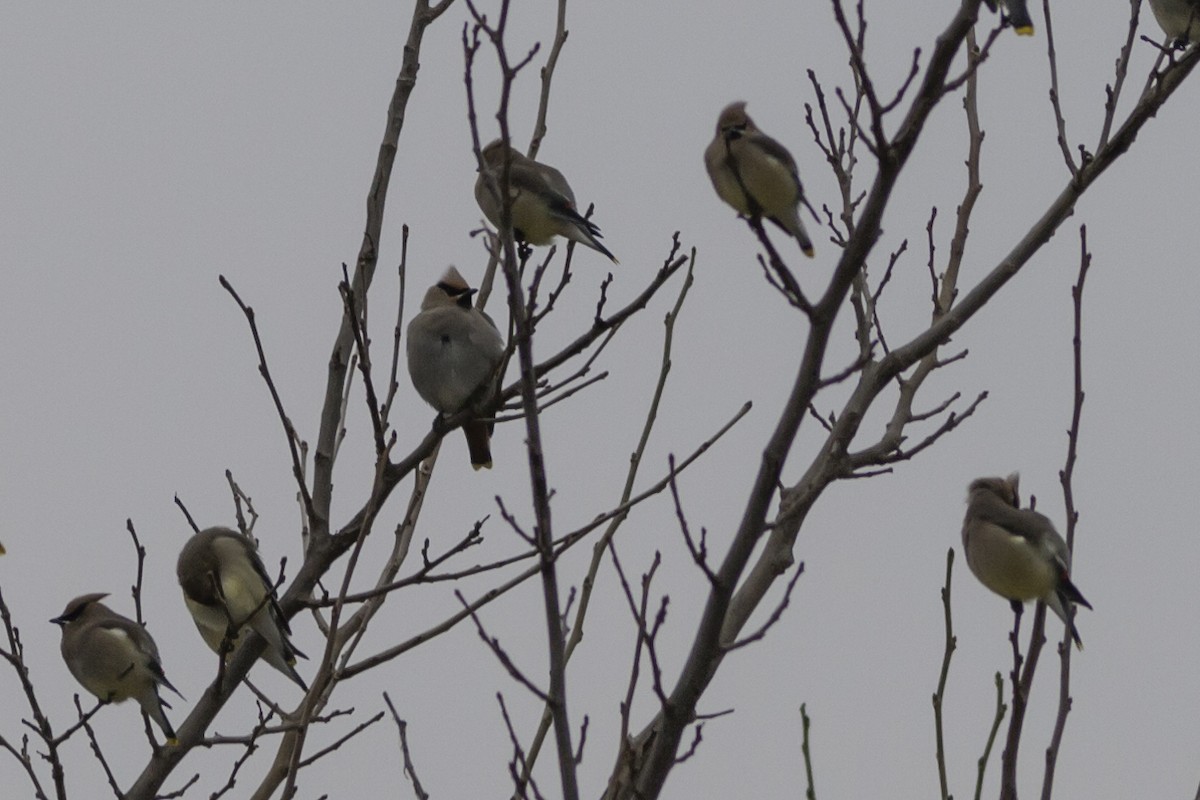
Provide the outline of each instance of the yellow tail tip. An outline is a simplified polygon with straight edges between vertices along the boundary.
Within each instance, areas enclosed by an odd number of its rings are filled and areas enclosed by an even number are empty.
[[[1030,25],[1015,28],[1016,34],[1022,36],[1033,36],[1035,32],[1034,26]]]

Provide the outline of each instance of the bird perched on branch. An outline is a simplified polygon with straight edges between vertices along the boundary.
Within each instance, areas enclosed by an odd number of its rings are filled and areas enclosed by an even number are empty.
[[[1027,8],[1027,0],[999,0],[999,5],[1003,7],[1006,17],[1018,35],[1026,36],[1034,34],[1034,25]],[[992,12],[997,11],[997,0],[983,0]]]
[[[1150,7],[1159,25],[1178,47],[1186,47],[1187,43],[1200,41],[1200,0],[1150,0]]]
[[[128,699],[136,700],[145,714],[157,724],[171,745],[177,744],[177,737],[163,710],[171,706],[160,697],[159,687],[163,686],[183,697],[165,676],[155,642],[142,625],[111,610],[99,601],[108,596],[105,592],[79,596],[70,601],[61,615],[49,621],[62,628],[61,652],[70,672],[82,686],[104,703],[118,703]]]
[[[500,228],[503,205],[499,194],[506,154],[509,160],[509,195],[511,199],[511,220],[515,239],[534,245],[549,245],[556,235],[582,244],[603,254],[616,264],[617,258],[598,240],[603,237],[597,225],[579,214],[574,193],[562,173],[553,167],[534,161],[498,139],[488,144],[481,153],[486,174],[480,170],[474,190],[477,203],[487,219]],[[495,189],[489,184],[488,175],[495,181]]]
[[[308,687],[294,668],[297,658],[306,658],[290,641],[290,628],[277,602],[273,585],[252,539],[226,527],[212,527],[194,534],[181,550],[177,563],[177,576],[186,604],[203,639],[214,652],[221,653],[224,642],[227,658],[244,639],[247,630],[254,630],[267,644],[260,657],[306,691]]]
[[[1015,612],[1019,614],[1022,603],[1032,600],[1044,602],[1065,624],[1078,648],[1083,646],[1073,620],[1075,605],[1092,607],[1070,580],[1070,553],[1065,542],[1047,517],[1033,510],[1019,508],[1018,476],[1015,472],[1007,478],[992,477],[975,479],[969,486],[967,510],[962,529],[963,546],[969,568],[985,587],[1010,600]]]
[[[492,320],[473,305],[472,298],[476,291],[470,288],[459,272],[451,266],[437,283],[426,291],[419,313],[409,323],[406,342],[407,364],[412,383],[421,397],[443,415],[450,416],[486,399],[505,350],[504,341]],[[490,448],[490,437],[494,423],[475,418],[462,425],[474,469],[491,468],[493,464]]]
[[[813,246],[799,215],[799,207],[803,199],[803,190],[795,161],[789,151],[777,141],[759,130],[745,111],[746,102],[735,102],[725,107],[719,116],[714,138],[705,151],[706,168],[718,196],[742,215],[750,218],[765,216],[796,240],[806,256],[813,257]]]

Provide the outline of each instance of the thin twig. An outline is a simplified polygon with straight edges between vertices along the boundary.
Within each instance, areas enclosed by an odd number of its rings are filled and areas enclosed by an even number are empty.
[[[1073,487],[1073,477],[1077,460],[1081,418],[1085,396],[1083,385],[1082,356],[1082,331],[1083,291],[1092,256],[1087,247],[1087,225],[1080,225],[1080,262],[1077,281],[1072,288],[1073,314],[1073,395],[1071,424],[1068,433],[1068,445],[1065,465],[1059,476],[1063,491],[1066,514],[1066,538],[1068,551],[1072,553],[1079,514],[1075,506]],[[1045,755],[1046,765],[1042,790],[1042,800],[1050,800],[1058,754],[1072,702],[1070,694],[1071,639],[1070,626],[1064,626],[1064,638],[1060,648],[1060,677],[1058,705],[1054,729]],[[1067,602],[1066,611],[1069,616],[1075,612],[1073,606]]]
[[[954,557],[954,548],[948,548],[945,582],[941,590],[945,632],[942,664],[937,687],[932,699],[935,725],[935,752],[942,800],[950,800],[950,796],[946,771],[943,722],[943,708],[951,658],[956,647],[956,638],[953,632],[951,605],[951,582]]]
[[[1003,701],[1004,691],[1004,683],[1001,673],[997,672],[994,677],[994,683],[996,690],[996,709],[983,752],[977,762],[977,773],[974,800],[981,800],[984,779],[989,758],[1001,724],[1007,711],[1007,707]]]
[[[293,475],[296,481],[306,514],[311,520],[314,516],[314,509],[312,497],[304,480],[302,462],[296,444],[299,436],[284,408],[278,391],[269,370],[262,341],[259,333],[253,308],[245,303],[227,279],[221,274],[219,281],[222,287],[229,293],[241,310],[250,328],[259,362],[259,371],[265,382],[284,430],[292,461]]]
[[[91,751],[100,765],[106,777],[109,786],[118,800],[124,800],[124,796],[101,749],[97,738],[89,720],[92,714],[84,714],[78,693],[73,698],[77,713],[80,717],[81,723],[87,735]]]
[[[429,796],[423,788],[413,765],[409,748],[407,736],[407,722],[400,718],[387,692],[383,692],[383,696],[386,704],[391,713],[398,730],[404,773],[412,783],[414,793],[419,800],[428,800]]]
[[[816,800],[809,734],[811,722],[806,710],[806,704],[801,704],[800,709],[802,728],[801,750],[805,768],[806,780],[806,789],[805,796],[806,800]]]
[[[497,638],[489,636],[477,614],[475,608],[468,604],[464,596],[456,590],[455,595],[476,626],[476,630],[481,640],[485,643],[512,678],[522,685],[543,702],[548,702],[550,698],[546,692],[535,685],[518,667],[502,646]]]

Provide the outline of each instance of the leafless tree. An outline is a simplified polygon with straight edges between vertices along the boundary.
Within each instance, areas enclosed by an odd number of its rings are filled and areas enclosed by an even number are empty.
[[[536,731],[519,730],[504,711],[512,743],[511,786],[496,789],[518,796],[657,798],[680,760],[703,756],[701,700],[731,650],[754,646],[783,617],[803,568],[793,560],[795,543],[809,512],[832,483],[877,475],[934,447],[973,415],[986,396],[919,398],[929,376],[967,357],[944,347],[1035,255],[1193,70],[1200,48],[1164,54],[1125,117],[1116,113],[1138,27],[1139,0],[1132,0],[1129,34],[1121,50],[1096,143],[1074,153],[1059,107],[1051,9],[1045,5],[1053,95],[1067,180],[1036,223],[1007,255],[972,286],[959,283],[977,196],[983,144],[975,83],[1003,29],[997,16],[980,15],[980,0],[963,0],[927,51],[914,52],[909,73],[892,86],[869,69],[864,8],[832,2],[849,65],[848,89],[810,72],[809,128],[841,191],[836,204],[821,206],[819,218],[841,254],[824,286],[799,282],[758,219],[747,219],[747,236],[762,246],[761,272],[808,325],[786,402],[767,441],[743,443],[763,452],[738,525],[715,550],[705,532],[693,532],[675,479],[737,425],[746,407],[635,491],[669,375],[675,321],[688,297],[694,255],[677,234],[654,259],[659,266],[629,303],[614,309],[607,300],[610,276],[596,287],[595,312],[566,344],[538,339],[539,327],[572,284],[572,246],[539,257],[516,242],[506,225],[485,233],[489,257],[481,300],[496,286],[508,309],[507,383],[498,387],[487,410],[500,423],[524,426],[532,517],[498,497],[500,518],[524,541],[523,553],[488,564],[464,566],[461,557],[481,540],[480,524],[440,554],[411,552],[441,440],[475,412],[465,411],[434,426],[411,453],[398,453],[394,412],[406,298],[401,291],[388,348],[375,346],[368,306],[383,303],[371,294],[393,163],[400,146],[424,36],[454,2],[417,0],[371,185],[361,249],[339,288],[345,312],[333,340],[317,441],[302,441],[276,389],[252,305],[226,280],[222,283],[244,316],[290,452],[302,517],[303,559],[280,587],[280,605],[288,616],[312,615],[325,638],[308,693],[290,710],[260,695],[258,724],[237,735],[214,735],[211,723],[245,678],[264,644],[255,637],[235,652],[179,728],[179,746],[155,746],[145,768],[127,790],[108,778],[117,797],[185,796],[199,775],[166,796],[160,789],[193,748],[223,746],[241,749],[212,796],[230,794],[245,763],[266,750],[271,766],[250,797],[294,797],[304,769],[386,717],[383,701],[374,714],[335,708],[340,684],[404,654],[459,624],[475,626],[502,671],[545,708]],[[622,494],[585,526],[565,531],[554,526],[539,420],[544,409],[561,403],[569,414],[573,397],[598,379],[597,360],[629,319],[651,308],[666,309],[660,370]],[[939,210],[931,208],[923,242],[929,279],[929,324],[905,341],[891,340],[885,329],[892,269],[917,256],[907,241],[890,254],[875,252],[894,192],[935,108],[961,102],[965,127],[966,184],[949,234],[938,229]],[[621,585],[636,634],[632,652],[620,655],[629,671],[619,742],[589,742],[590,758],[611,758],[608,786],[580,786],[575,772],[587,738],[587,721],[570,715],[568,665],[588,623],[592,587],[600,570],[612,570]],[[556,64],[567,43],[566,0],[559,0],[551,48],[512,53],[506,35],[509,1],[493,17],[465,0],[470,15],[461,37],[476,157],[480,155],[479,116],[494,115],[507,141],[509,91],[540,66],[541,101],[528,154],[535,155],[544,135]],[[633,507],[646,502],[670,503],[708,595],[685,660],[674,670],[661,660],[656,643],[667,619],[667,599],[653,590],[658,561],[636,567],[623,564],[613,543]],[[61,742],[83,729],[104,761],[85,714],[61,731],[46,718],[25,665],[19,632],[0,597],[8,644],[2,655],[24,686],[28,734],[18,742],[5,730],[0,746],[22,765],[34,796],[66,798]],[[362,654],[365,631],[406,588],[482,576],[491,582],[482,594],[460,590],[461,609],[420,635]],[[549,682],[527,674],[488,628],[479,610],[527,580],[542,583]],[[1000,796],[1016,798],[1017,751],[1026,700],[1044,638],[1041,607],[1024,651],[1014,630],[1009,708],[998,678],[994,741],[1007,715]],[[366,420],[374,443],[373,480],[356,512],[341,520],[331,512],[340,445],[350,418]],[[1076,400],[1064,485],[1072,524],[1071,478],[1082,405],[1081,293],[1090,256],[1083,231],[1076,299]],[[952,553],[945,583],[946,651],[934,706],[943,797],[947,796],[940,707],[954,644],[950,605]],[[586,541],[594,552],[578,595],[565,593],[557,564],[562,553]],[[798,480],[785,485],[782,470],[804,424],[823,431]],[[851,314],[858,355],[849,363],[831,364],[827,354],[835,321]],[[1060,645],[1059,717],[1052,746],[1056,752],[1070,708],[1070,650]],[[368,536],[386,537],[393,532],[391,556],[368,577],[359,555]],[[547,736],[553,737],[558,788],[540,789],[533,774]],[[474,72],[484,60],[496,64],[503,79],[498,97],[480,97],[473,87]],[[399,732],[404,764],[417,797],[427,797],[410,754],[405,723],[388,699],[387,708]],[[314,747],[309,733],[345,716],[351,725],[328,746]],[[231,475],[240,528],[252,532],[257,516]],[[635,718],[633,697],[652,693],[658,709],[648,720]],[[871,436],[860,427],[870,410],[888,417],[882,433]],[[1054,759],[1048,756],[1042,797],[1051,795]],[[335,562],[345,561],[339,580],[327,587]],[[756,612],[765,620],[756,630],[746,627]]]

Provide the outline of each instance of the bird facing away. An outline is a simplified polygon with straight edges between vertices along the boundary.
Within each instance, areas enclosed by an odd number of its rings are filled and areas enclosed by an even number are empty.
[[[481,154],[484,165],[495,181],[498,191],[501,184],[506,151],[510,159],[509,190],[512,225],[515,238],[533,245],[549,245],[556,235],[584,245],[605,255],[614,263],[619,263],[616,258],[599,240],[602,236],[597,225],[579,214],[573,191],[559,170],[531,159],[497,139],[485,146]],[[487,219],[498,228],[501,224],[502,204],[499,196],[490,186],[486,175],[480,170],[474,190],[477,203]]]
[[[730,103],[723,109],[718,119],[715,136],[705,151],[706,168],[718,196],[742,215],[748,217],[765,216],[796,240],[806,256],[813,257],[813,245],[799,217],[799,206],[803,199],[803,190],[795,161],[789,151],[777,141],[759,130],[745,111],[746,102]]]
[[[962,533],[963,544],[969,568],[985,587],[1010,600],[1018,614],[1021,603],[1032,600],[1042,601],[1062,619],[1077,647],[1082,649],[1082,642],[1073,621],[1075,604],[1093,608],[1070,580],[1070,553],[1065,542],[1047,517],[1033,510],[1019,508],[1018,475],[1014,473],[1007,478],[992,477],[976,479],[970,484]]]
[[[144,713],[160,727],[170,745],[178,744],[176,734],[162,708],[171,706],[159,696],[159,686],[164,686],[182,697],[165,676],[155,642],[142,625],[111,610],[99,601],[108,596],[105,592],[78,596],[69,602],[61,615],[50,621],[62,628],[61,652],[70,672],[82,686],[104,703],[118,703],[131,698],[137,701]]]
[[[1186,46],[1187,42],[1200,42],[1200,0],[1150,0],[1150,6],[1159,25],[1177,46]]]
[[[503,358],[505,347],[503,339],[491,319],[473,305],[472,298],[476,290],[470,288],[459,272],[452,265],[439,281],[426,292],[420,311],[408,324],[406,348],[408,369],[413,385],[421,397],[443,415],[450,416],[472,405],[485,401],[490,391],[492,380]],[[462,425],[474,469],[491,468],[490,438],[493,424],[475,418]]]
[[[252,539],[226,527],[212,527],[194,534],[181,550],[177,563],[177,576],[187,606],[204,641],[215,652],[221,653],[222,643],[230,636],[226,657],[237,649],[247,629],[255,631],[267,643],[260,657],[306,691],[308,687],[294,668],[297,657],[306,658],[289,640],[290,628],[278,604],[272,583]]]
[[[1006,16],[1018,35],[1026,36],[1034,34],[1034,25],[1027,8],[1027,0],[999,0],[999,5],[1003,7]],[[997,11],[997,0],[983,0],[992,12]]]

